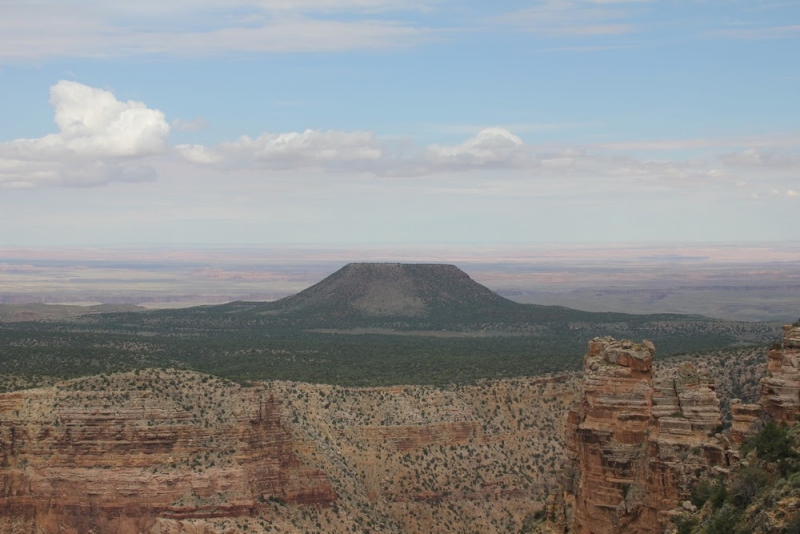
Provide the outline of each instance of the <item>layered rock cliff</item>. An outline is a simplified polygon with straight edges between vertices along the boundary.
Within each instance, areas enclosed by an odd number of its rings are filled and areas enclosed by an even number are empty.
[[[673,512],[675,527],[672,532],[700,534],[725,531],[764,534],[797,532],[800,525],[800,514],[797,510],[800,502],[800,487],[794,483],[800,473],[800,416],[798,358],[800,346],[800,323],[784,326],[783,342],[773,344],[768,352],[767,376],[761,380],[761,403],[744,403],[734,398],[730,404],[732,419],[730,435],[735,445],[741,445],[740,451],[731,451],[731,458],[743,457],[741,462],[732,463],[731,468],[723,472],[725,476],[705,477],[697,482],[692,493],[694,506],[684,506],[682,510]]]
[[[755,435],[762,429],[765,418],[781,423],[795,423],[800,417],[800,324],[796,324],[784,325],[782,341],[771,346],[767,354],[767,376],[761,379],[760,384],[761,396],[758,403],[743,403],[738,399],[733,399],[730,406],[732,419],[731,440],[740,446],[746,439]]]
[[[230,534],[238,532],[327,532],[447,533],[456,531],[519,532],[557,483],[556,474],[562,459],[565,411],[574,402],[578,382],[570,375],[498,381],[447,389],[424,387],[347,388],[276,381],[245,387],[204,375],[182,371],[148,370],[62,382],[52,386],[0,395],[0,532],[27,534],[145,533],[152,534]]]
[[[765,412],[775,421],[791,423],[796,421],[800,412],[800,325],[784,325],[784,337],[781,343],[774,345],[768,353],[767,377],[761,381],[762,393],[761,404]]]
[[[232,390],[228,396],[207,388],[205,397],[188,388],[199,378],[191,373],[152,373],[149,382],[158,386],[182,384],[181,393],[165,399],[157,390],[128,388],[111,393],[102,387],[84,389],[78,381],[54,390],[36,390],[0,395],[0,519],[24,532],[143,532],[159,517],[184,520],[249,515],[269,501],[325,506],[335,502],[337,497],[323,471],[303,464],[294,452],[294,439],[280,419],[280,408],[275,397],[258,388]],[[130,376],[131,384],[142,384]]]
[[[654,346],[646,341],[641,344],[609,338],[597,338],[591,341],[584,361],[583,400],[569,411],[568,419],[566,485],[566,503],[572,511],[566,521],[575,533],[661,533],[669,523],[669,512],[688,497],[692,481],[717,466],[725,466],[730,462],[729,445],[724,437],[715,434],[721,424],[720,404],[713,383],[690,364],[685,364],[665,375],[654,379],[652,369]]]

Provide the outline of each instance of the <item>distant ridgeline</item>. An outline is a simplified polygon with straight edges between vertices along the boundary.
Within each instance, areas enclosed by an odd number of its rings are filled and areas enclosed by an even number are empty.
[[[6,390],[18,383],[144,367],[190,368],[239,380],[284,379],[346,385],[430,384],[461,383],[486,378],[502,378],[578,369],[587,341],[597,336],[652,340],[663,356],[741,346],[765,345],[781,337],[778,323],[750,323],[715,320],[700,316],[670,314],[642,315],[585,312],[562,307],[520,304],[504,298],[472,280],[467,274],[451,264],[380,264],[350,264],[302,292],[275,302],[235,302],[224,305],[142,312],[86,314],[58,320],[0,323],[0,374],[12,376],[17,382],[0,384]]]

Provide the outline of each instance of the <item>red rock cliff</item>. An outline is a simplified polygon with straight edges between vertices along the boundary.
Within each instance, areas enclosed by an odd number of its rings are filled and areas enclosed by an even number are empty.
[[[782,342],[774,344],[768,352],[767,376],[761,380],[761,398],[759,404],[746,404],[736,399],[731,400],[731,413],[732,417],[731,438],[738,446],[746,439],[756,434],[762,428],[764,416],[779,422],[793,423],[800,417],[800,327],[796,324],[783,326],[784,336]]]
[[[584,362],[583,399],[568,415],[566,499],[572,506],[572,531],[578,533],[661,533],[669,523],[669,512],[689,496],[691,482],[699,475],[715,466],[728,464],[727,442],[714,434],[721,423],[720,405],[712,383],[687,363],[667,376],[653,378],[652,363],[655,348],[650,342],[636,343],[605,338],[591,340]]]
[[[224,399],[204,399],[205,405],[185,387],[179,397],[163,398],[153,391],[133,388],[115,395],[107,391],[81,390],[36,390],[0,395],[0,524],[9,532],[13,525],[19,532],[144,532],[155,518],[193,519],[247,515],[269,500],[291,503],[328,504],[337,498],[323,472],[303,465],[294,454],[292,437],[280,420],[278,402],[259,388],[241,388]],[[175,391],[180,391],[181,373],[159,375],[156,386],[171,380]]]
[[[780,344],[771,348],[768,355],[767,377],[761,381],[762,392],[761,405],[766,413],[777,421],[791,423],[797,420],[800,413],[800,325],[785,325],[784,330],[784,339]]]

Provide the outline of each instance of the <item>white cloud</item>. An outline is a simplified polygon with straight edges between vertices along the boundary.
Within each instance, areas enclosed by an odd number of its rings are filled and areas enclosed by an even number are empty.
[[[240,151],[252,155],[254,159],[265,161],[281,160],[298,162],[315,161],[345,161],[374,160],[380,158],[382,154],[374,133],[362,131],[349,132],[341,131],[325,131],[306,130],[301,133],[264,134],[254,139],[244,136],[237,142],[223,145],[223,150]]]
[[[521,164],[527,159],[523,141],[517,136],[506,129],[497,127],[483,129],[473,137],[457,145],[432,145],[427,149],[426,159],[435,165],[448,165],[473,167],[491,165],[512,166]]]
[[[754,189],[786,187],[790,178],[782,168],[768,175],[753,176],[745,166],[715,154],[686,159],[684,155],[657,159],[636,157],[639,146],[613,149],[612,145],[547,147],[527,144],[510,130],[500,127],[488,127],[460,143],[415,147],[411,141],[404,143],[377,136],[374,132],[315,131],[264,134],[255,138],[245,136],[236,141],[210,147],[201,145],[180,145],[175,148],[183,160],[224,171],[232,169],[244,171],[316,169],[323,172],[382,177],[427,177],[434,182],[444,175],[463,174],[484,170],[501,171],[505,173],[492,175],[498,186],[509,176],[515,177],[508,183],[523,179],[543,189],[569,190],[578,187],[584,191],[622,191],[632,187],[639,189],[689,191],[705,188],[736,190],[747,196]],[[719,142],[710,139],[669,142],[663,149],[673,150],[684,145],[713,147]],[[744,151],[747,157],[759,161],[751,151]]]
[[[735,186],[737,183],[727,171],[709,165],[705,162],[699,161],[686,161],[652,160],[639,161],[631,158],[627,163],[622,163],[609,169],[607,173],[610,176],[629,177],[646,183],[657,184],[676,189],[684,189],[712,185]]]
[[[176,146],[176,149],[183,158],[190,162],[200,164],[212,164],[220,162],[222,160],[222,156],[214,152],[214,150],[198,144],[184,144]]]
[[[307,130],[301,133],[266,133],[256,138],[244,136],[237,140],[212,147],[200,145],[177,145],[176,150],[186,160],[197,164],[216,165],[222,168],[265,169],[317,168],[332,172],[345,172],[392,176],[423,176],[442,172],[486,168],[511,168],[524,166],[529,157],[528,149],[520,138],[504,128],[493,127],[480,130],[476,135],[458,144],[448,145],[434,144],[421,150],[412,145],[378,137],[374,132],[360,131],[327,131]]]
[[[75,82],[63,80],[51,87],[50,103],[55,108],[55,121],[60,131],[37,139],[20,139],[0,144],[0,185],[8,187],[31,187],[39,185],[93,185],[110,181],[140,181],[154,179],[154,171],[141,161],[146,157],[164,152],[167,147],[167,139],[170,129],[162,111],[150,109],[143,103],[134,101],[120,102],[111,92],[91,87]]]
[[[376,135],[372,132],[356,131],[355,132],[307,130],[301,133],[296,132],[282,133],[266,133],[256,138],[244,136],[234,142],[224,143],[212,148],[199,145],[179,145],[175,148],[187,161],[203,164],[219,164],[224,167],[243,168],[290,168],[319,167],[334,169],[342,165],[376,161],[382,159],[383,151]]]
[[[249,173],[262,174],[266,170],[296,172],[296,176],[305,176],[310,169],[319,180],[326,173],[379,177],[427,177],[434,188],[436,179],[479,191],[486,189],[474,184],[477,176],[502,194],[514,182],[543,190],[619,191],[634,187],[645,190],[689,190],[726,188],[742,195],[772,191],[796,191],[796,171],[800,166],[793,135],[758,139],[698,139],[594,145],[548,146],[527,144],[511,130],[497,126],[485,128],[459,143],[415,146],[412,140],[382,137],[371,131],[314,130],[246,136],[216,145],[181,144],[171,148],[168,143],[170,128],[163,113],[137,101],[120,101],[111,92],[64,80],[52,86],[50,101],[54,108],[58,132],[35,139],[18,139],[0,144],[0,187],[17,188],[44,186],[94,186],[116,181],[140,182],[156,179],[155,163],[169,169],[170,176],[190,176],[190,165],[202,166],[206,177]],[[673,151],[672,157],[642,158],[637,152],[643,149]],[[688,159],[681,149],[711,150]],[[463,180],[448,182],[455,175],[464,176]],[[724,146],[728,153],[714,152]],[[188,123],[176,121],[182,128]]]
[[[598,149],[605,149],[617,151],[674,151],[693,150],[709,148],[750,149],[775,149],[779,147],[791,148],[800,145],[800,137],[797,132],[781,134],[758,136],[686,138],[625,141],[620,141],[596,144],[591,147]]]

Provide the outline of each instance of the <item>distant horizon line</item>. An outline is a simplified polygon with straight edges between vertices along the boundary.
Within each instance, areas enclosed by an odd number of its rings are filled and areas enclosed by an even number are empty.
[[[25,246],[0,246],[0,264],[30,261],[68,261],[145,263],[155,261],[161,263],[202,263],[217,264],[229,262],[292,263],[424,262],[429,263],[550,263],[586,261],[601,261],[655,263],[685,262],[736,263],[800,262],[800,240],[765,242],[650,243],[634,242],[600,243],[546,243],[465,245],[457,244],[409,244],[337,245],[333,244],[257,245],[161,244]]]
[[[118,249],[151,248],[156,249],[180,247],[184,248],[237,249],[329,249],[334,250],[376,248],[472,248],[476,247],[485,248],[549,247],[562,248],[586,247],[597,248],[610,246],[619,247],[651,248],[674,247],[709,247],[800,245],[800,238],[794,240],[752,241],[566,241],[467,243],[432,242],[420,243],[413,242],[379,243],[238,243],[164,242],[98,243],[43,244],[0,244],[0,250],[75,249]]]

